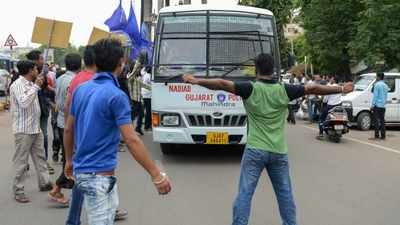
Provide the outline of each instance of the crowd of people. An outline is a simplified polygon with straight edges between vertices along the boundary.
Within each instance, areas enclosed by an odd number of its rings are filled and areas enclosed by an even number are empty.
[[[307,119],[311,124],[318,123],[319,131],[317,138],[322,140],[323,136],[323,126],[329,111],[342,103],[341,98],[342,94],[334,94],[322,96],[311,94],[301,98],[290,101],[288,105],[288,112],[287,122],[290,124],[296,124],[296,114],[299,110],[303,113],[301,106],[302,102],[306,102]],[[371,110],[373,117],[375,132],[374,137],[370,138],[371,140],[386,139],[385,128],[385,110],[389,88],[384,81],[384,73],[378,71],[376,81],[372,90],[373,94],[372,101]],[[289,80],[289,84],[296,85],[314,84],[332,86],[339,86],[339,82],[341,82],[338,76],[332,75],[324,76],[317,74],[307,77],[302,74],[294,75]]]
[[[16,172],[13,184],[14,199],[20,203],[29,203],[30,199],[25,192],[24,182],[29,166],[28,160],[31,155],[38,179],[39,191],[48,192],[48,197],[55,202],[70,209],[66,224],[71,225],[80,224],[81,207],[84,203],[90,224],[112,224],[115,219],[123,218],[127,214],[126,210],[118,209],[118,197],[115,172],[117,164],[117,151],[121,136],[132,155],[148,172],[159,194],[167,194],[171,189],[167,175],[159,169],[151,159],[146,148],[138,135],[143,135],[142,129],[143,107],[146,111],[145,130],[151,130],[151,80],[145,57],[141,57],[136,63],[134,69],[125,65],[126,59],[120,42],[112,39],[105,39],[92,46],[86,46],[83,58],[85,66],[82,70],[82,57],[78,54],[66,54],[65,59],[66,72],[57,74],[44,63],[42,52],[35,50],[27,54],[27,60],[22,60],[17,63],[18,75],[10,85],[11,110],[16,151],[13,160]],[[54,170],[49,163],[48,123],[50,119],[53,132],[52,160],[57,163],[61,155],[62,170],[54,184],[49,179]],[[62,189],[72,189],[71,200],[63,194]],[[137,127],[131,125],[136,117]],[[129,97],[135,92],[136,98]]]

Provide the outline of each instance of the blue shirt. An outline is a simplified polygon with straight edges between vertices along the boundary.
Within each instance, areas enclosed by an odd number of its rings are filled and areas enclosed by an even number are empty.
[[[83,84],[76,89],[73,95],[71,109],[71,114],[75,119],[74,135],[75,145],[75,154],[73,159],[74,171],[75,174],[83,173],[106,172],[114,170],[117,165],[117,150],[120,139],[120,135],[119,126],[131,123],[131,109],[128,98],[124,92],[119,89],[119,84],[116,78],[110,73],[97,73],[92,80]]]
[[[387,100],[387,96],[388,94],[389,88],[386,83],[382,80],[381,80],[377,82],[376,82],[373,89],[373,95],[372,106],[374,107],[385,108]]]

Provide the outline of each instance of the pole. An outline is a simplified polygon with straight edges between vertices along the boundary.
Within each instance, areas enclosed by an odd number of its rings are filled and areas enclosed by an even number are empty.
[[[144,5],[145,3],[144,2],[146,1],[142,0],[141,1],[141,11],[140,22],[140,26],[143,24],[144,20],[144,15],[145,9]]]

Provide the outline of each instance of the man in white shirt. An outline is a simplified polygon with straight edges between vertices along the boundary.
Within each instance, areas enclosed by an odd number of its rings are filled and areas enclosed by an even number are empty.
[[[40,128],[40,107],[38,97],[38,92],[43,82],[42,78],[38,78],[38,70],[34,62],[25,60],[21,60],[17,65],[19,72],[22,75],[10,86],[11,109],[13,125],[13,132],[15,139],[16,150],[13,158],[14,166],[16,170],[16,173],[13,184],[13,189],[15,200],[21,203],[26,203],[30,202],[29,198],[25,195],[24,186],[25,171],[28,166],[28,160],[30,155],[35,166],[39,184],[40,191],[48,191],[52,189],[52,185],[49,180],[49,172],[47,167],[44,149],[44,138]]]
[[[144,67],[141,73],[142,77],[142,82],[148,87],[144,87],[144,85],[141,89],[141,93],[143,98],[144,107],[145,111],[145,130],[148,131],[151,129],[151,95],[152,97],[151,89],[147,88],[151,86],[151,67]]]
[[[337,106],[341,104],[341,94],[331,94],[333,95],[329,95],[325,96],[324,101],[325,103],[326,101],[326,105],[323,109],[320,117],[319,130],[319,135],[316,137],[319,138],[323,137],[323,125],[330,110],[336,106]],[[338,86],[337,82],[337,78],[333,75],[330,75],[329,78],[329,86]]]

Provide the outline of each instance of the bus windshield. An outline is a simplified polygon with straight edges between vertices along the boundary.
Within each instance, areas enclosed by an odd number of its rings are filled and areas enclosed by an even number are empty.
[[[158,25],[157,35],[158,39],[156,43],[155,54],[155,77],[170,77],[185,73],[190,73],[196,76],[204,76],[217,77],[221,76],[238,77],[251,77],[255,76],[254,59],[259,53],[268,53],[276,58],[276,51],[273,21],[271,16],[263,16],[245,13],[231,12],[214,12],[210,12],[180,13],[161,15]],[[277,62],[276,72],[279,67]]]

